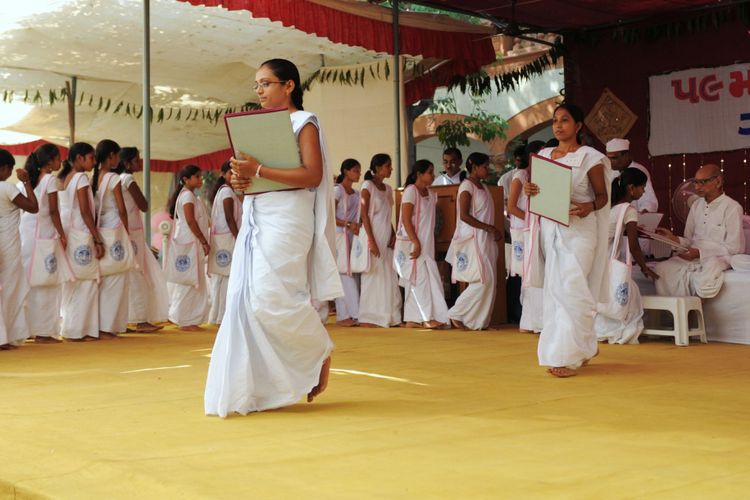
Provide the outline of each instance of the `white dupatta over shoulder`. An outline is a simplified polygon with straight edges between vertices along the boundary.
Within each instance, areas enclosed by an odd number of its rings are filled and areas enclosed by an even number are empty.
[[[243,221],[236,243],[228,286],[226,311],[217,335],[210,362],[204,398],[205,414],[224,416],[234,412],[242,414],[293,405],[317,385],[322,365],[333,349],[333,344],[310,301],[314,298],[321,301],[341,296],[343,292],[333,253],[335,241],[334,199],[330,172],[327,167],[324,141],[316,118],[312,113],[296,112],[291,115],[296,136],[310,122],[318,129],[323,157],[323,176],[318,188],[264,193],[245,197],[243,204]]]

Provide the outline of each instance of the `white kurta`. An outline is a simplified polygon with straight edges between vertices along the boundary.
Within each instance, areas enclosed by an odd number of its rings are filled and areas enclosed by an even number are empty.
[[[488,327],[491,319],[495,298],[497,275],[498,244],[487,231],[476,229],[460,219],[460,209],[457,202],[457,225],[452,241],[459,241],[464,240],[474,234],[479,247],[483,270],[482,281],[469,284],[448,312],[450,318],[461,322],[468,328],[472,330],[480,330]],[[486,187],[478,188],[469,180],[465,180],[460,186],[458,193],[459,200],[463,192],[468,192],[471,196],[471,215],[480,222],[494,226],[495,222],[495,209],[492,197]],[[452,262],[454,251],[449,247],[446,259]]]
[[[0,181],[0,282],[3,312],[3,317],[7,340],[0,339],[0,345],[8,343],[21,344],[29,335],[26,313],[25,300],[29,289],[27,280],[24,276],[21,255],[21,243],[19,233],[19,215],[20,209],[12,202],[20,194],[15,185],[5,181]]]
[[[643,311],[640,292],[638,287],[631,279],[628,289],[627,313],[622,320],[608,316],[601,312],[595,316],[595,328],[598,340],[607,342],[611,344],[637,344],[639,335],[643,330]],[[609,236],[609,251],[611,256],[612,247],[622,203],[611,208],[608,232]],[[638,215],[635,208],[629,205],[623,215],[623,231],[629,222],[638,222]],[[617,251],[618,260],[624,262],[627,254],[626,247],[629,243],[626,232],[621,238],[618,253]]]
[[[409,239],[403,224],[403,207],[405,203],[413,204],[412,223],[416,230],[421,246],[421,252],[415,263],[416,271],[414,275],[414,282],[404,278],[399,281],[400,286],[404,287],[405,298],[404,313],[404,321],[420,323],[431,321],[437,321],[445,324],[449,322],[448,310],[445,300],[442,282],[435,259],[435,250],[434,237],[437,195],[434,191],[427,190],[427,196],[421,196],[415,185],[409,185],[404,191],[402,199],[398,233],[399,238]]]
[[[391,187],[385,183],[385,190],[379,190],[372,181],[368,180],[363,183],[361,190],[370,192],[370,206],[369,215],[374,238],[376,242],[380,253],[379,258],[371,254],[369,271],[361,274],[361,285],[359,323],[370,323],[385,327],[401,324],[401,308],[402,304],[400,292],[398,288],[398,277],[393,267],[393,249],[387,247],[392,234],[392,213],[394,201]]]
[[[336,299],[336,309],[337,321],[342,321],[348,319],[358,319],[359,315],[360,285],[360,274],[340,274],[344,296]],[[336,202],[336,219],[359,224],[359,214],[360,196],[356,189],[349,195],[341,184],[337,184],[334,188],[334,195]],[[346,248],[350,250],[354,234],[346,227],[336,226],[337,238],[345,237],[348,243]],[[350,260],[350,253],[346,252],[345,259]]]
[[[128,322],[133,323],[155,323],[167,321],[169,304],[166,280],[160,264],[146,243],[142,216],[140,211],[128,190],[134,182],[132,174],[122,173],[120,179],[125,203],[128,215],[129,234],[134,252],[135,265],[128,273],[128,295],[129,299]]]
[[[583,218],[571,217],[568,227],[546,219],[541,220],[541,240],[545,256],[543,299],[543,326],[538,347],[539,365],[577,369],[584,361],[593,357],[597,349],[597,341],[594,323],[598,301],[607,301],[604,274],[606,268],[607,232],[609,217],[609,203],[605,207]],[[604,155],[590,147],[583,146],[577,151],[556,160],[572,166],[571,200],[578,202],[592,202],[595,196],[587,174],[592,167],[601,164],[605,169],[605,184],[609,185],[612,176],[609,161]],[[553,148],[546,148],[539,152],[541,156],[550,158]]]
[[[78,280],[71,282],[64,282],[62,290],[61,312],[62,320],[61,335],[66,338],[73,339],[80,339],[87,336],[99,338],[99,290],[96,280]],[[61,213],[61,218],[66,235],[73,229],[90,234],[88,227],[84,223],[78,201],[77,192],[84,189],[89,199],[89,206],[94,216],[95,205],[88,178],[84,172],[69,173],[70,180],[64,191],[58,191]]]
[[[24,273],[28,276],[31,259],[34,248],[38,230],[39,239],[56,239],[58,235],[51,218],[49,195],[57,192],[57,178],[51,174],[42,174],[34,190],[39,206],[38,214],[23,212],[20,219],[21,250],[24,269]],[[31,337],[53,337],[59,335],[60,327],[60,311],[62,284],[51,286],[31,287],[26,298],[27,318]],[[23,185],[19,183],[19,189],[23,189]]]
[[[333,254],[334,215],[333,196],[322,133],[319,133],[324,162],[323,177],[317,189],[303,189],[267,193],[244,197],[242,223],[235,248],[227,296],[227,308],[213,348],[206,385],[204,401],[206,414],[224,416],[234,412],[245,414],[294,404],[318,384],[321,368],[333,349],[333,345],[312,304],[312,300],[327,301],[342,295],[342,291]],[[299,111],[290,115],[296,136],[310,122],[320,130],[315,114]]]
[[[229,199],[233,200],[234,214],[234,219],[238,227],[240,227],[241,219],[242,201],[233,191],[229,185],[223,185],[217,193],[213,203],[211,226],[211,231],[212,235],[230,233],[230,230],[226,218],[224,207],[224,200]],[[229,276],[217,274],[209,274],[209,286],[211,301],[208,319],[208,324],[220,324],[224,315],[226,306],[226,298]]]
[[[464,172],[463,170],[459,170],[456,174],[451,176],[445,172],[441,173],[433,182],[432,186],[456,185],[461,183],[461,177]]]
[[[121,333],[126,331],[128,319],[128,277],[129,271],[101,277],[99,285],[99,327],[100,331],[111,333]],[[121,182],[118,174],[108,172],[102,176],[97,192],[98,227],[104,229],[114,229],[122,225],[117,206],[114,191],[115,187]]]
[[[742,226],[743,211],[741,205],[723,193],[709,204],[703,197],[694,202],[690,209],[685,227],[684,236],[679,240],[683,245],[700,249],[700,258],[693,261],[686,261],[677,256],[659,263],[654,270],[661,278],[655,282],[658,295],[675,296],[685,296],[696,295],[703,298],[712,298],[718,294],[724,281],[724,271],[731,266],[731,256],[742,252],[745,247],[744,234]]]
[[[190,190],[183,188],[178,197],[175,210],[175,226],[173,238],[180,244],[186,244],[194,240],[197,249],[199,270],[197,284],[187,285],[168,282],[167,286],[170,300],[168,317],[170,321],[179,326],[190,326],[203,324],[207,319],[209,300],[206,274],[205,269],[205,257],[202,246],[187,224],[184,208],[185,204],[193,204],[195,218],[200,229],[204,236],[209,235],[209,219],[203,204]]]
[[[522,312],[519,324],[521,330],[540,332],[543,327],[543,289],[538,287],[522,286],[521,295]],[[522,266],[524,255],[524,250],[528,236],[528,216],[524,220],[510,214],[511,242],[511,258]],[[518,180],[522,185],[529,181],[529,169],[516,169],[512,180]],[[517,207],[528,213],[528,197],[521,188],[517,203]]]

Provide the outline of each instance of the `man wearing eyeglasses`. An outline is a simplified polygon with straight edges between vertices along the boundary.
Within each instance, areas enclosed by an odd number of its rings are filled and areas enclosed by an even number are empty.
[[[743,210],[740,204],[726,195],[723,189],[724,181],[720,168],[714,164],[708,164],[700,167],[693,180],[696,192],[700,198],[691,205],[685,227],[684,237],[680,238],[674,235],[667,228],[658,228],[657,232],[688,248],[688,250],[657,265],[655,271],[661,278],[655,282],[657,294],[668,296],[681,296],[696,295],[703,298],[711,298],[716,296],[720,290],[724,280],[724,271],[730,267],[730,260],[732,256],[744,251],[745,245],[742,223]]]

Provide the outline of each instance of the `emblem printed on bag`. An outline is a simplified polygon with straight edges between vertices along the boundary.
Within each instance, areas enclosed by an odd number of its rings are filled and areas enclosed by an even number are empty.
[[[191,264],[191,260],[190,256],[186,255],[178,255],[175,260],[175,267],[178,272],[185,272],[190,268]]]
[[[403,266],[407,260],[407,256],[406,255],[403,251],[399,250],[396,258],[399,266]]]
[[[54,253],[53,253],[46,256],[44,260],[44,268],[48,274],[54,274],[57,270],[57,261],[56,257]]]
[[[615,293],[615,298],[618,304],[622,306],[627,305],[629,298],[629,288],[628,283],[622,283],[617,286]]]
[[[226,267],[231,264],[232,254],[227,250],[222,249],[216,253],[215,258],[216,264],[220,267]]]
[[[80,266],[87,266],[91,263],[92,259],[92,254],[91,247],[87,245],[81,245],[75,249],[74,254],[74,261]]]
[[[110,255],[112,259],[118,262],[122,261],[125,257],[125,249],[121,241],[117,240],[113,244],[110,249]]]
[[[353,246],[354,250],[353,250],[355,257],[359,257],[362,253],[362,249],[363,245],[361,243],[358,239],[354,239],[353,243],[354,247]]]
[[[467,269],[469,262],[468,256],[464,253],[461,252],[456,254],[456,264],[457,268],[459,271],[463,271]]]
[[[520,242],[513,242],[512,247],[514,259],[519,261],[523,259],[523,244]]]

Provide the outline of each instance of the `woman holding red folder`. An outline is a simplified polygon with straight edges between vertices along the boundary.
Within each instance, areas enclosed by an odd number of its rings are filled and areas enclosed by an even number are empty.
[[[576,375],[576,371],[598,353],[594,321],[598,302],[606,300],[605,272],[607,261],[609,202],[608,186],[611,175],[610,163],[606,156],[591,147],[581,145],[579,135],[583,125],[584,113],[577,106],[564,102],[556,108],[553,115],[553,132],[559,143],[558,147],[541,149],[539,155],[563,163],[572,169],[570,220],[568,227],[546,218],[531,224],[539,230],[536,239],[540,245],[531,245],[530,252],[543,250],[544,259],[543,282],[543,325],[538,347],[539,365],[549,366],[548,372],[557,377],[568,377]],[[524,191],[529,197],[539,194],[539,186],[530,182],[525,184]],[[529,269],[529,275],[539,275],[538,270]],[[532,263],[538,260],[532,256],[527,261]]]
[[[279,165],[263,165],[251,156],[243,154],[231,161],[233,170],[232,185],[235,190],[245,190],[255,177],[263,177],[298,189],[270,192],[244,197],[242,223],[235,247],[228,286],[226,310],[213,350],[208,374],[204,401],[206,414],[224,416],[234,412],[242,414],[293,405],[306,395],[309,402],[326,388],[333,345],[311,301],[326,301],[344,295],[334,256],[334,200],[330,173],[326,166],[323,138],[316,115],[302,110],[302,90],[298,69],[289,60],[273,59],[263,63],[256,73],[255,89],[263,108],[288,108],[298,145],[301,161],[299,166]]]

